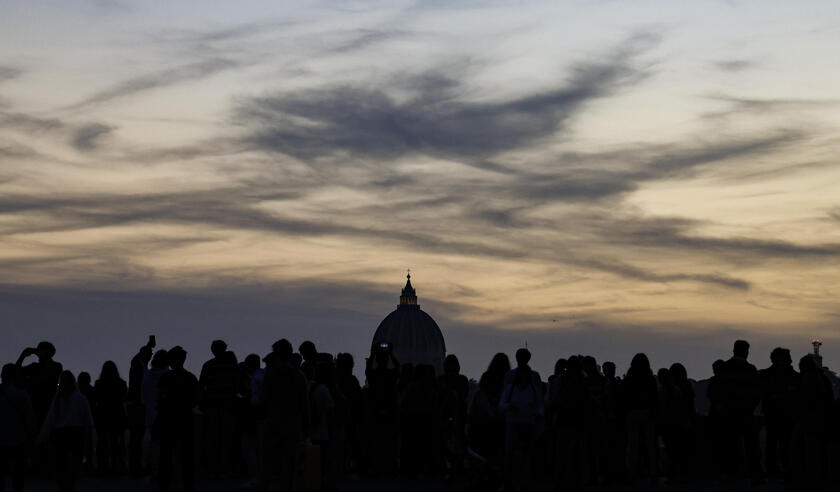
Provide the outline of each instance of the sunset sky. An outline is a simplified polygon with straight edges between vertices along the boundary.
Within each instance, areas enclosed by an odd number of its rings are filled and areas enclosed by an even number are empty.
[[[683,359],[692,377],[707,377],[713,360],[728,357],[735,337],[751,340],[755,364],[767,367],[771,347],[788,346],[796,358],[809,351],[811,337],[823,337],[827,366],[840,366],[840,10],[837,2],[610,2],[151,2],[0,1],[0,360],[14,360],[22,348],[48,338],[58,345],[57,358],[74,370],[96,370],[105,358],[115,358],[125,374],[129,357],[154,332],[163,347],[181,343],[194,365],[209,357],[209,340],[223,337],[240,357],[285,336],[296,345],[308,337],[328,352],[351,351],[360,366],[377,323],[395,307],[408,267],[421,305],[437,322],[468,375],[477,377],[497,350],[510,353],[527,342],[538,370],[549,372],[556,358],[580,352],[615,361],[623,372],[634,352],[647,351],[656,367]]]

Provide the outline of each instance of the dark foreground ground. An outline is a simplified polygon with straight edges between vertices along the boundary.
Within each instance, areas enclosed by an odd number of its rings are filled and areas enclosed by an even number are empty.
[[[390,479],[365,479],[349,480],[343,483],[339,490],[343,492],[389,492],[393,491],[408,492],[454,492],[465,490],[464,483],[447,484],[444,480],[394,478]],[[734,492],[738,491],[771,492],[782,492],[784,488],[782,484],[773,482],[753,487],[746,481],[737,481],[725,484],[709,482],[680,485],[662,484],[655,488],[645,487],[588,488],[584,490],[594,492],[655,490],[659,492],[685,491],[694,492]],[[77,492],[122,492],[157,491],[158,487],[143,480],[127,477],[83,477],[77,485]],[[230,480],[199,480],[196,492],[242,491],[239,487],[240,481]],[[43,480],[32,480],[26,483],[26,491],[58,491],[55,482]],[[551,484],[547,482],[534,483],[532,492],[548,492],[553,491]],[[171,490],[175,491],[184,490],[176,483]],[[836,488],[828,488],[823,490],[840,490],[840,485]]]

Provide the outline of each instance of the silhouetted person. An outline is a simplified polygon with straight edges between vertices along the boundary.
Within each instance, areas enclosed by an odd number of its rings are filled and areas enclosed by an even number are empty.
[[[655,478],[657,458],[656,447],[655,418],[658,404],[657,383],[650,366],[649,360],[645,354],[639,352],[633,358],[629,369],[621,385],[622,405],[626,413],[628,449],[628,469],[631,479],[638,479],[643,473],[639,461],[640,456],[644,456],[646,465],[646,475],[651,482]]]
[[[95,420],[95,391],[92,382],[91,375],[87,372],[83,371],[78,374],[77,381],[78,391],[84,395],[88,400]]]
[[[157,423],[158,409],[159,383],[161,377],[169,371],[169,356],[167,351],[159,348],[151,359],[151,367],[144,376],[141,386],[141,401],[144,412],[143,420],[146,425],[145,434],[147,438],[148,446],[144,454],[145,460],[149,468],[148,473],[150,477],[157,478],[160,460],[160,427]]]
[[[555,362],[552,374],[548,376],[547,380],[544,386],[544,391],[546,395],[545,424],[543,431],[542,436],[546,437],[544,444],[547,444],[544,458],[546,465],[557,461],[558,448],[555,443],[557,432],[552,415],[550,411],[550,403],[552,386],[558,378],[563,377],[567,369],[567,360],[564,358],[558,358]]]
[[[724,363],[720,377],[720,404],[725,443],[725,447],[722,451],[728,465],[725,470],[730,476],[734,476],[740,463],[745,462],[749,476],[755,484],[761,481],[761,468],[759,458],[758,426],[753,415],[762,395],[759,375],[757,369],[747,361],[749,353],[749,344],[743,340],[736,340],[733,349],[733,356]],[[743,449],[743,460],[741,455]]]
[[[227,351],[227,344],[221,340],[214,340],[211,344],[211,352],[214,357],[203,364],[199,378],[199,395],[201,408],[204,414],[207,464],[211,476],[218,476],[229,471],[233,441],[234,424],[233,407],[235,399],[238,370],[235,356]]]
[[[150,336],[148,341],[132,358],[130,364],[127,394],[126,399],[126,414],[129,433],[128,452],[128,461],[129,469],[132,474],[138,475],[142,473],[143,465],[142,453],[144,436],[147,426],[151,426],[151,422],[146,423],[144,418],[146,411],[141,401],[142,385],[155,345],[155,336]]]
[[[309,389],[311,409],[311,426],[310,441],[320,447],[322,482],[321,490],[330,491],[335,490],[337,479],[340,474],[337,468],[343,465],[343,427],[336,415],[343,412],[344,406],[341,395],[338,394],[335,383],[335,370],[331,361],[320,360],[316,364],[312,383]]]
[[[766,434],[765,447],[765,456],[766,470],[769,476],[790,478],[790,446],[794,425],[794,413],[796,406],[795,399],[799,390],[800,382],[799,374],[794,370],[789,350],[779,347],[772,351],[770,357],[772,365],[759,372],[762,385],[762,411],[765,417]]]
[[[584,477],[590,483],[595,484],[607,477],[607,465],[608,455],[606,434],[607,430],[606,421],[608,416],[612,415],[614,402],[609,398],[607,378],[600,372],[595,358],[591,356],[585,356],[581,359],[586,387],[592,407],[585,420],[587,437],[586,447],[587,457],[587,469],[589,476]]]
[[[792,442],[792,472],[793,486],[798,490],[808,491],[821,489],[821,483],[827,474],[825,455],[827,440],[827,431],[829,427],[834,396],[830,383],[812,355],[806,355],[799,360],[800,378],[799,389],[795,398],[795,425]]]
[[[57,351],[51,342],[43,341],[34,348],[28,348],[24,349],[17,360],[17,364],[21,369],[19,376],[23,386],[29,394],[38,427],[42,424],[51,406],[57,383],[62,372],[62,365],[52,359]],[[23,366],[23,361],[31,355],[36,355],[39,361]]]
[[[308,340],[301,343],[298,349],[299,354],[302,356],[304,363],[308,363],[314,366],[317,362],[318,356],[318,352],[314,343]]]
[[[257,364],[252,374],[249,382],[250,388],[249,392],[251,412],[253,419],[254,432],[252,434],[246,433],[244,443],[244,451],[249,474],[249,479],[241,487],[246,488],[252,488],[260,486],[261,469],[263,465],[264,441],[266,413],[266,409],[261,400],[262,392],[266,369]],[[273,352],[262,359],[265,364],[275,356]]]
[[[89,456],[93,438],[93,420],[89,404],[86,398],[77,390],[76,379],[70,371],[63,371],[60,376],[58,387],[41,429],[39,441],[44,441],[48,438],[53,447],[55,455],[55,474],[60,492],[74,492],[77,478],[84,456]]]
[[[78,374],[77,383],[78,391],[87,398],[93,418],[95,429],[97,424],[97,404],[95,392],[92,382],[91,375],[87,372],[83,371]],[[95,467],[92,459],[84,464],[82,468],[82,473],[91,473]],[[98,457],[98,450],[94,450],[92,454]],[[98,442],[94,444],[98,447]]]
[[[441,393],[436,383],[434,368],[426,364],[418,364],[415,368],[413,380],[407,385],[401,398],[402,422],[401,463],[403,472],[412,476],[421,473],[427,475],[435,475],[439,470],[441,455],[443,450],[440,446],[442,424],[441,413]]]
[[[553,373],[549,376],[548,381],[549,386],[555,378],[562,377],[565,372],[567,368],[568,361],[564,358],[559,358],[555,363]]]
[[[694,430],[696,416],[695,393],[692,385],[688,378],[687,371],[681,363],[674,363],[669,367],[669,372],[675,391],[674,416],[670,419],[671,423],[673,454],[672,462],[675,478],[686,479],[692,474],[694,468],[696,441],[694,434]]]
[[[9,472],[13,492],[23,492],[26,463],[28,449],[35,435],[35,419],[29,396],[17,384],[19,370],[15,364],[5,364],[0,375],[0,492],[5,491],[5,471]]]
[[[438,379],[444,400],[443,416],[445,420],[445,425],[442,448],[446,450],[449,463],[455,472],[461,472],[466,444],[465,426],[466,428],[469,387],[469,381],[466,376],[460,373],[461,367],[458,359],[454,354],[450,354],[445,357],[443,368],[444,372]]]
[[[366,393],[367,413],[366,417],[368,446],[371,462],[372,472],[376,474],[389,474],[396,471],[398,452],[399,423],[397,389],[400,382],[400,364],[394,355],[392,346],[385,344],[385,346],[376,347],[367,362],[366,373],[368,386]]]
[[[98,463],[100,471],[107,472],[119,471],[123,465],[124,435],[126,420],[124,404],[127,391],[127,384],[120,376],[116,364],[112,361],[106,361],[103,365],[101,373],[94,387],[96,406],[95,421],[98,439],[97,448]]]
[[[626,465],[625,461],[626,451],[626,428],[624,416],[619,403],[621,397],[620,378],[616,377],[616,367],[614,362],[605,361],[602,365],[606,386],[606,401],[603,425],[605,430],[606,462],[605,476],[607,485],[615,484],[623,478]]]
[[[544,414],[544,399],[542,382],[538,373],[530,368],[531,352],[521,347],[516,353],[517,367],[508,373],[505,378],[505,385],[500,398],[499,408],[505,416],[506,424],[505,457],[505,468],[508,481],[515,489],[527,489],[530,482],[530,453]]]
[[[458,407],[457,416],[460,425],[462,425],[466,415],[467,399],[469,391],[469,381],[466,376],[460,373],[461,367],[458,358],[453,354],[448,354],[444,361],[443,370],[443,374],[438,377],[438,382],[442,385],[450,389],[456,394]]]
[[[508,356],[503,353],[497,353],[492,359],[487,369],[480,378],[478,390],[474,396],[470,409],[468,433],[469,445],[473,450],[497,467],[501,468],[504,456],[505,428],[505,418],[499,407],[499,403],[504,385],[504,377],[511,368]]]
[[[665,446],[667,462],[667,467],[665,471],[670,478],[676,478],[681,465],[681,456],[678,449],[678,436],[681,414],[680,410],[681,400],[680,390],[676,386],[669,369],[661,368],[657,373],[657,380],[659,384],[658,391],[659,396],[657,430]]]
[[[709,379],[706,392],[709,403],[708,420],[709,438],[707,442],[709,446],[706,458],[709,465],[713,466],[715,479],[719,477],[727,466],[725,456],[721,451],[727,444],[724,422],[723,381],[722,376],[726,362],[718,358],[712,365],[713,376]]]
[[[549,388],[548,411],[556,434],[555,441],[557,460],[555,467],[555,488],[559,490],[578,491],[584,486],[590,470],[588,446],[595,404],[588,387],[581,358],[577,356],[570,356],[567,361],[565,369],[560,376],[554,378]]]
[[[234,413],[236,421],[235,430],[235,448],[242,464],[245,466],[245,475],[250,479],[242,484],[242,488],[254,488],[258,486],[257,443],[257,418],[254,406],[252,404],[252,381],[254,373],[260,369],[261,364],[260,357],[256,354],[249,354],[239,365]]]
[[[713,362],[712,367],[713,374],[709,381],[707,388],[707,397],[709,400],[709,416],[715,416],[719,417],[723,411],[722,392],[723,394],[722,383],[722,375],[725,363],[721,358]]]
[[[536,386],[542,387],[541,377],[537,371],[532,370],[528,364],[531,358],[531,354],[529,350],[525,348],[519,348],[515,354],[515,358],[517,365],[517,367],[507,372],[504,378],[504,385],[511,384],[520,367],[528,367],[527,371],[523,372],[529,373],[532,381]]]
[[[605,361],[602,366],[603,374],[610,384],[616,384],[619,382],[619,378],[616,377],[616,366],[614,362],[610,361]]]
[[[78,391],[87,398],[93,418],[94,424],[94,428],[97,428],[98,416],[98,407],[96,395],[91,376],[88,372],[83,371],[78,374],[77,383]],[[94,467],[94,463],[92,459],[84,464],[82,468],[82,473],[89,473],[93,471]],[[92,454],[99,460],[99,450],[95,449]],[[98,447],[100,442],[97,442],[93,444]]]
[[[302,373],[291,365],[292,353],[292,346],[287,340],[283,339],[273,344],[273,352],[266,360],[265,378],[261,390],[260,399],[266,413],[264,441],[263,465],[261,469],[261,490],[267,491],[274,473],[279,474],[279,491],[290,492],[294,489],[294,477],[296,470],[296,453],[298,445],[303,440],[305,429],[310,429],[310,419],[309,400],[306,380]]]
[[[158,413],[156,422],[160,435],[160,454],[159,477],[161,490],[168,490],[172,480],[174,452],[176,448],[180,450],[181,476],[186,490],[194,490],[195,486],[194,459],[194,418],[193,409],[197,406],[198,384],[197,378],[183,367],[188,353],[178,345],[167,352],[170,371],[160,376],[158,384]]]
[[[362,425],[364,414],[364,405],[362,389],[359,381],[353,373],[354,363],[352,355],[348,353],[338,353],[336,360],[336,385],[339,392],[344,396],[346,403],[346,410],[344,416],[345,440],[345,453],[346,469],[357,470],[362,464],[363,457],[362,444]]]

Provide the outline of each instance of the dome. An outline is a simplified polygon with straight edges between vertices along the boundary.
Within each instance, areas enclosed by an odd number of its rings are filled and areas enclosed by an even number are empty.
[[[389,343],[393,348],[394,355],[401,364],[410,363],[415,365],[420,364],[430,364],[441,374],[446,351],[444,339],[441,331],[434,319],[419,308],[415,291],[411,284],[409,274],[398,305],[396,310],[392,311],[379,325],[373,337],[371,349],[372,353],[381,343]]]

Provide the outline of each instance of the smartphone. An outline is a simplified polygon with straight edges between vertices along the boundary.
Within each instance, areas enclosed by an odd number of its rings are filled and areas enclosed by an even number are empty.
[[[148,345],[151,347],[155,347],[156,345],[156,340],[155,335],[150,335]]]

